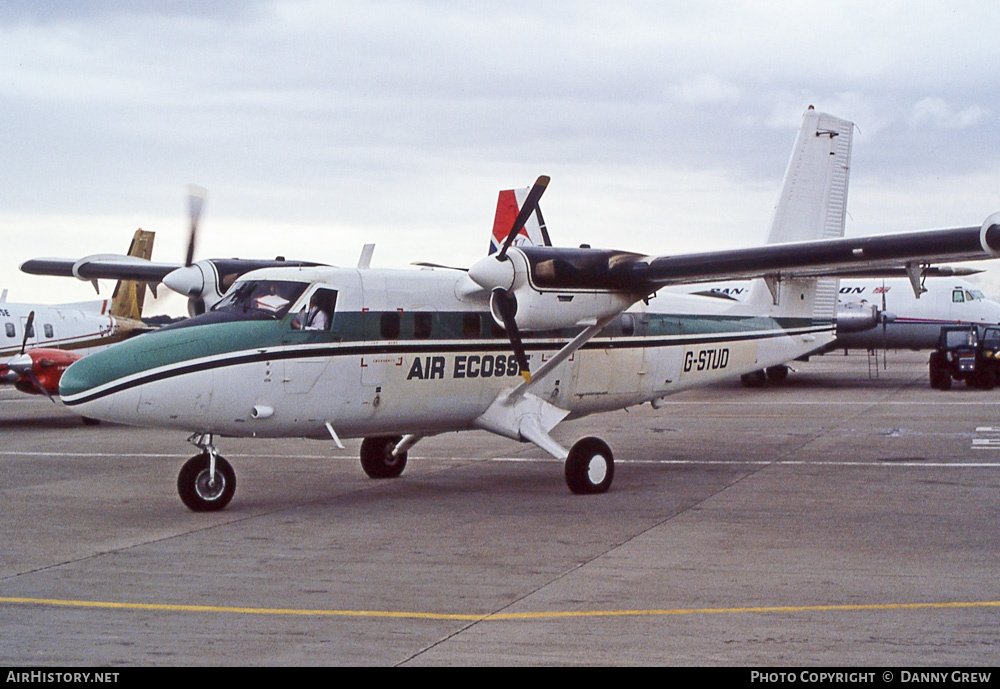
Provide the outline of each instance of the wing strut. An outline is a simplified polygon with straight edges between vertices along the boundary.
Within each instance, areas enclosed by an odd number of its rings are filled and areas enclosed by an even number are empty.
[[[548,434],[569,412],[546,401],[531,393],[531,389],[544,379],[570,356],[622,313],[618,312],[600,319],[586,328],[564,346],[535,373],[530,381],[525,380],[512,389],[502,390],[483,414],[473,420],[472,426],[523,442],[531,442],[557,459],[565,460],[570,453]]]

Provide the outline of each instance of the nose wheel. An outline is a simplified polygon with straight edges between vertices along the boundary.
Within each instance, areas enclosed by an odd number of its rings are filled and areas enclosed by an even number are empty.
[[[197,512],[217,511],[226,507],[234,496],[236,485],[236,477],[233,468],[222,456],[216,454],[214,472],[211,467],[211,459],[208,451],[193,457],[186,462],[179,473],[177,483],[179,496],[184,504],[190,509]]]

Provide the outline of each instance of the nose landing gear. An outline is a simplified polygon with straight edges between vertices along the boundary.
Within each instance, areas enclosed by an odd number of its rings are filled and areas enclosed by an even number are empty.
[[[212,434],[194,434],[189,440],[203,451],[199,454],[194,456],[185,463],[179,473],[177,483],[179,496],[184,504],[190,509],[197,512],[218,511],[226,507],[234,496],[236,485],[236,477],[232,466],[217,451],[212,442]]]

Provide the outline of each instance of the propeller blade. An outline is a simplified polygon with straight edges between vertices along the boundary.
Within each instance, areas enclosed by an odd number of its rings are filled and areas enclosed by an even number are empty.
[[[528,360],[515,318],[517,307],[516,299],[512,293],[503,289],[496,289],[493,293],[498,311],[500,315],[520,369],[521,374],[526,382],[531,382],[531,377]]]
[[[188,194],[190,225],[190,234],[186,257],[185,266],[190,266],[193,262],[193,257],[195,248],[197,228],[199,223],[207,192],[204,188],[193,185],[190,185]]]
[[[48,397],[51,402],[56,403],[56,402],[52,394],[44,387],[31,369],[22,372],[32,383],[35,387]]]
[[[515,238],[531,215],[536,210],[540,198],[546,189],[551,178],[543,175],[538,177],[527,197],[524,204],[514,222],[501,249],[497,255],[497,260],[503,260],[507,251],[512,244]]]
[[[32,330],[35,313],[34,311],[30,311],[29,315],[25,324],[24,331],[24,335],[20,352],[21,356],[25,353],[27,340]]]

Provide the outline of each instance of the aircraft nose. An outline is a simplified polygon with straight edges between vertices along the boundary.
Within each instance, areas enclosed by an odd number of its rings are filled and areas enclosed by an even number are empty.
[[[77,361],[68,367],[61,377],[59,385],[59,396],[67,403],[100,386],[108,381],[106,361],[107,357],[105,352],[96,352]]]

